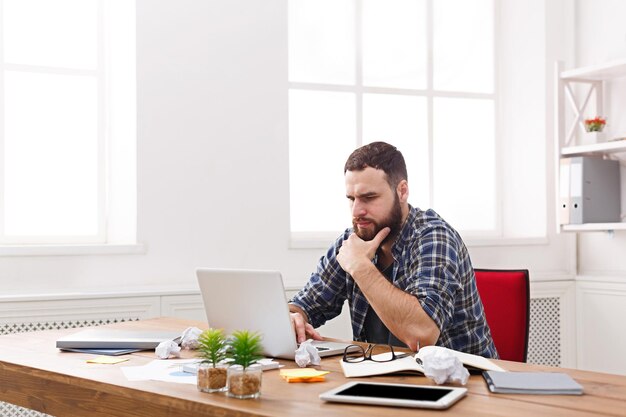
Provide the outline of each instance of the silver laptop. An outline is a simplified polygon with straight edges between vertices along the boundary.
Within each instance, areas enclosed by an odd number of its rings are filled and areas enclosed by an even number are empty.
[[[272,357],[294,359],[297,346],[295,334],[291,324],[281,273],[274,271],[234,270],[199,268],[196,272],[206,312],[208,323],[212,328],[222,328],[228,335],[236,330],[247,330],[261,333],[265,356]],[[321,357],[342,354],[349,343],[315,341],[314,344]]]
[[[127,330],[103,328],[96,327],[80,331],[57,339],[56,343],[56,347],[62,349],[155,349],[159,343],[168,340],[173,340],[178,341],[181,335],[181,332],[147,330]]]

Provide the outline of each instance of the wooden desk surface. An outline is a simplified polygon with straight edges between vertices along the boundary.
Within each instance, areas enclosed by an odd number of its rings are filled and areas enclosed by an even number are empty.
[[[149,381],[128,381],[120,370],[121,366],[143,365],[157,358],[152,351],[146,351],[129,355],[131,360],[113,365],[87,364],[88,354],[61,352],[55,347],[55,340],[62,335],[73,333],[77,329],[36,332],[0,336],[0,400],[36,410],[56,416],[172,416],[302,416],[377,416],[390,413],[399,417],[413,415],[419,411],[411,409],[326,403],[318,399],[319,394],[348,381],[343,375],[337,357],[325,358],[319,368],[330,371],[324,383],[286,383],[275,370],[263,372],[262,398],[255,400],[241,400],[230,398],[223,394],[199,393],[194,385]],[[563,416],[572,417],[594,415],[626,416],[626,377],[622,376],[501,361],[497,363],[509,370],[539,370],[567,372],[584,387],[584,396],[527,395],[490,394],[481,375],[472,375],[467,386],[469,391],[466,397],[446,411],[419,410],[420,415],[439,415],[452,413],[467,416]],[[115,324],[107,327],[168,329],[181,331],[190,326],[205,328],[206,324],[184,320],[161,318],[150,320]],[[366,380],[432,385],[430,380],[422,376],[385,376],[361,379]],[[281,361],[288,367],[295,367],[295,362]],[[193,352],[183,351],[187,357],[193,356]]]

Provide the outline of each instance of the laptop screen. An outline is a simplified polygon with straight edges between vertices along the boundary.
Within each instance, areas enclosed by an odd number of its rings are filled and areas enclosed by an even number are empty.
[[[228,335],[236,330],[246,330],[261,333],[265,356],[272,357],[293,358],[296,347],[295,335],[292,328],[281,274],[276,271],[238,270],[200,268],[196,271],[209,326],[223,329]]]

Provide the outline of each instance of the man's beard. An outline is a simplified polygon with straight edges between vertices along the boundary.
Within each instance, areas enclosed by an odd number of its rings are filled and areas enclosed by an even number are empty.
[[[402,212],[400,202],[396,193],[393,206],[388,216],[379,222],[373,220],[366,217],[364,218],[353,218],[353,230],[360,238],[366,241],[372,240],[378,233],[378,232],[386,227],[390,227],[391,230],[389,234],[382,243],[386,243],[390,240],[395,238],[399,232],[402,225]],[[370,221],[374,227],[371,231],[369,230],[359,229],[358,222],[363,220]]]

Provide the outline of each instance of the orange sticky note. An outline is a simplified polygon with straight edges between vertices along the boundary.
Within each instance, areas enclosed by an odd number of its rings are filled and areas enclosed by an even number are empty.
[[[303,378],[284,378],[287,382],[292,383],[301,383],[320,382],[324,382],[326,377],[322,376],[321,377]]]
[[[325,381],[325,375],[329,373],[329,371],[319,371],[315,369],[307,368],[298,368],[294,369],[284,369],[280,370],[280,375],[285,381],[290,382],[321,382]]]

